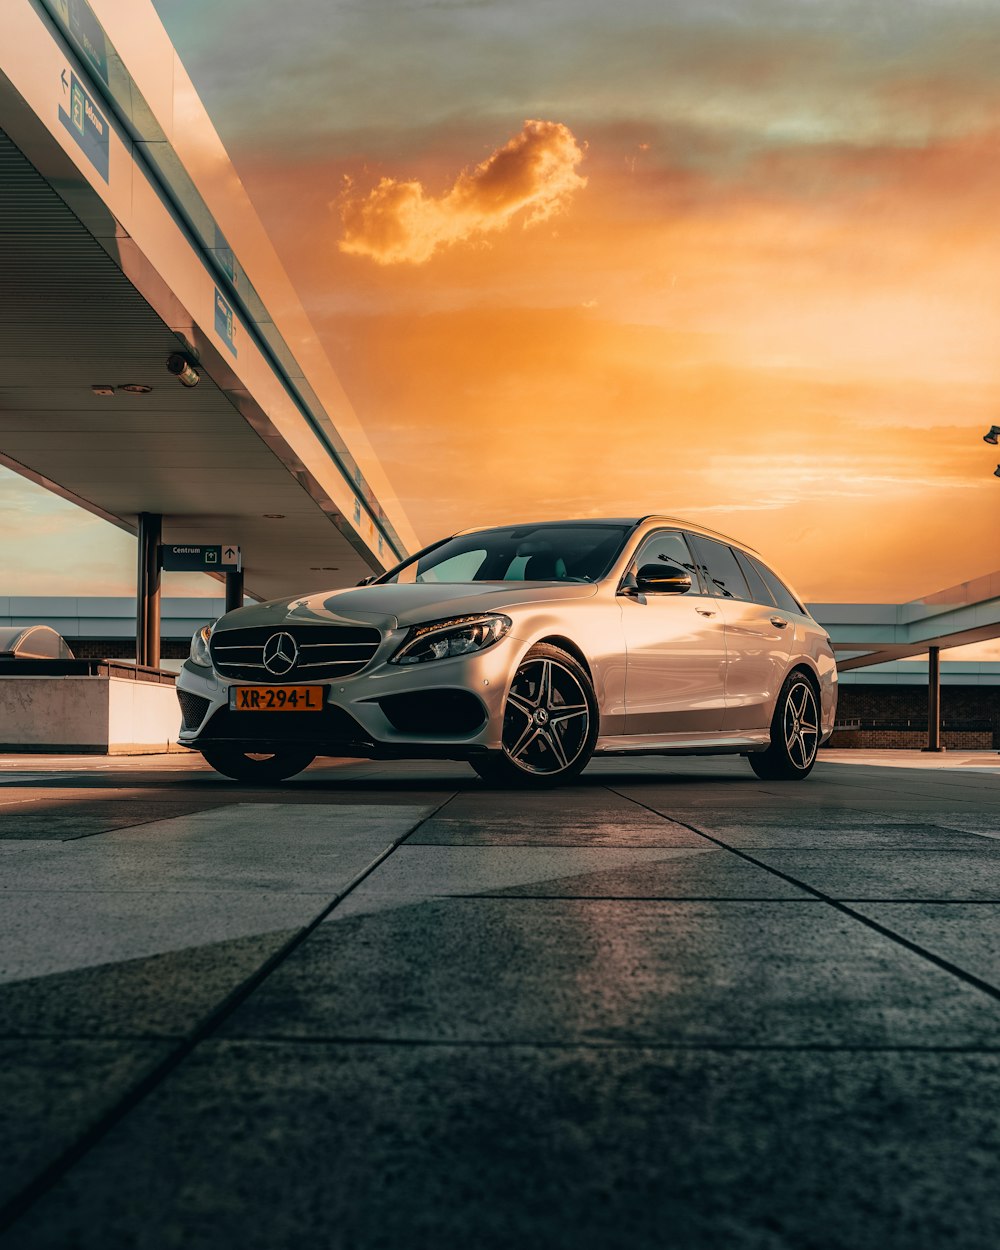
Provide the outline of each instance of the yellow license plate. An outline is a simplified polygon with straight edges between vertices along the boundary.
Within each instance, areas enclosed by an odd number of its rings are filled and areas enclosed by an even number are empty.
[[[237,712],[321,711],[324,705],[325,686],[287,686],[283,687],[261,686],[237,686],[230,688],[230,709]]]

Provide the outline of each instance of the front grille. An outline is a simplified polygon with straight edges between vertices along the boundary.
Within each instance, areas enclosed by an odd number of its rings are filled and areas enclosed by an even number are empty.
[[[225,677],[264,683],[286,683],[294,681],[336,680],[351,676],[361,671],[373,658],[382,639],[378,629],[360,626],[285,624],[228,629],[217,632],[211,637],[210,648],[214,666]],[[298,648],[298,658],[293,667],[279,674],[270,673],[263,662],[264,648],[269,639],[280,633],[290,634]]]
[[[177,695],[181,710],[185,728],[190,729],[197,728],[201,723],[210,705],[210,701],[202,697],[182,689],[177,689]]]

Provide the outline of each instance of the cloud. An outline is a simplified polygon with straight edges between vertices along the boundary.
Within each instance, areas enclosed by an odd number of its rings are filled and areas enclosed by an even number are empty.
[[[349,184],[339,206],[345,230],[339,249],[348,254],[368,257],[382,265],[425,262],[440,248],[506,229],[518,213],[525,213],[524,227],[544,221],[564,208],[570,196],[588,181],[576,171],[585,152],[566,125],[555,122],[528,119],[520,132],[476,167],[463,171],[450,190],[440,197],[429,196],[420,182],[384,178],[366,195],[354,196]]]

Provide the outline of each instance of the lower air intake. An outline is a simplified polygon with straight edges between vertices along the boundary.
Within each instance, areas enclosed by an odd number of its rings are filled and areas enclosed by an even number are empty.
[[[202,697],[182,689],[177,689],[177,694],[185,729],[195,729],[201,724],[210,705],[210,701]]]
[[[486,718],[484,707],[478,698],[466,691],[445,689],[425,692],[416,692],[386,696],[378,701],[383,713],[397,731],[413,735],[439,737],[456,737],[467,736],[481,728]]]

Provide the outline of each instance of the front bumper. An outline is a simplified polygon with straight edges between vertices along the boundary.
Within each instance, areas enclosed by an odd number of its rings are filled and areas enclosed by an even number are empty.
[[[211,743],[236,743],[248,750],[271,751],[290,746],[307,746],[317,754],[374,758],[418,757],[463,759],[499,747],[505,690],[526,646],[508,635],[495,645],[473,655],[400,666],[376,658],[365,670],[351,677],[331,682],[296,682],[292,672],[283,684],[316,684],[325,687],[325,702],[321,712],[237,712],[230,709],[230,688],[253,683],[226,678],[187,661],[178,676],[176,686],[184,720],[178,743],[196,749]]]

